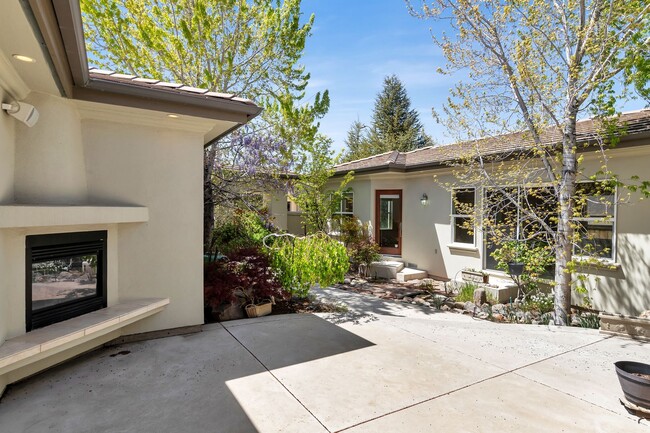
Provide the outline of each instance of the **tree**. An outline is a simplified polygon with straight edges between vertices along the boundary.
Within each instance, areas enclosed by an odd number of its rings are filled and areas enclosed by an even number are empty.
[[[301,152],[301,145],[315,135],[313,121],[328,112],[329,102],[327,94],[317,95],[313,104],[302,103],[309,75],[299,63],[314,20],[313,14],[301,24],[300,0],[158,0],[82,0],[81,5],[88,48],[91,62],[101,67],[236,95],[254,100],[266,110],[246,131],[223,139],[206,149],[204,169],[205,181],[205,246],[209,245],[214,221],[214,204],[219,203],[245,202],[256,189],[269,189],[265,182],[292,168],[295,153]]]
[[[345,143],[348,149],[344,156],[344,161],[351,161],[371,155],[370,151],[367,149],[369,145],[368,140],[363,131],[368,127],[357,120],[350,126]]]
[[[345,159],[349,160],[358,159],[394,150],[405,152],[426,146],[431,144],[431,139],[425,133],[416,110],[411,108],[411,103],[403,84],[395,74],[385,77],[382,90],[376,97],[372,118],[372,123],[368,134],[363,134],[364,125],[357,121],[350,128],[346,142],[348,149]]]
[[[555,324],[567,325],[575,267],[574,250],[580,239],[580,223],[576,220],[591,195],[578,191],[579,180],[597,180],[596,187],[605,189],[622,182],[607,167],[606,147],[616,143],[607,140],[618,125],[615,115],[616,97],[625,97],[628,84],[637,84],[637,88],[645,88],[647,83],[638,83],[639,72],[648,67],[648,27],[650,6],[643,0],[621,2],[601,0],[562,1],[531,0],[434,0],[431,5],[424,3],[418,12],[407,2],[410,12],[419,17],[445,21],[455,32],[453,37],[445,35],[433,39],[443,50],[447,63],[442,72],[468,71],[469,83],[460,83],[452,90],[445,109],[448,124],[471,140],[464,158],[458,161],[462,166],[466,181],[496,189],[507,176],[530,187],[534,182],[543,183],[553,199],[550,219],[531,211],[531,206],[522,206],[522,194],[501,187],[496,203],[523,211],[524,216],[535,223],[535,229],[546,238],[555,255]],[[577,117],[588,113],[599,117],[603,140],[583,146],[578,140]],[[514,130],[525,132],[510,137],[521,144],[516,152],[501,156],[487,155],[489,139],[475,140],[481,137],[490,137]],[[592,173],[585,172],[581,165],[584,155],[578,155],[578,150],[600,150],[601,169]],[[517,160],[514,164],[504,161],[506,157]],[[600,196],[611,197],[606,190]]]
[[[320,232],[327,232],[328,224],[337,210],[347,185],[353,178],[352,171],[346,175],[334,191],[327,187],[334,173],[334,166],[338,160],[333,156],[330,146],[332,140],[319,134],[311,147],[309,152],[304,155],[300,165],[302,169],[298,178],[294,183],[290,197],[302,211],[301,215],[306,226],[308,235]]]

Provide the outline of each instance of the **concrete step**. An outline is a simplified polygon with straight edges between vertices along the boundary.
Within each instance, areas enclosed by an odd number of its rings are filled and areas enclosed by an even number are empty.
[[[405,266],[403,262],[390,260],[384,260],[380,261],[371,263],[370,268],[370,276],[375,278],[390,279],[397,279],[397,274],[403,270]]]
[[[409,268],[402,268],[401,272],[397,273],[396,278],[399,282],[404,282],[412,280],[419,279],[428,278],[428,274],[427,271]]]

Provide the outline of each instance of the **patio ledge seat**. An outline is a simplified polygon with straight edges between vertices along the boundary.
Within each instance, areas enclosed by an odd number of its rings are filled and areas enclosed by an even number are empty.
[[[164,309],[171,301],[167,298],[148,298],[131,300],[35,330],[20,336],[5,341],[0,347],[0,375],[1,375],[49,357],[120,329],[128,325],[152,315]]]

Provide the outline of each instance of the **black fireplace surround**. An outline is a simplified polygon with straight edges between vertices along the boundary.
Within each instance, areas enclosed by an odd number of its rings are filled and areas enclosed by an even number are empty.
[[[26,236],[26,330],[29,331],[107,307],[106,262],[106,231],[91,231],[87,232],[64,233]]]

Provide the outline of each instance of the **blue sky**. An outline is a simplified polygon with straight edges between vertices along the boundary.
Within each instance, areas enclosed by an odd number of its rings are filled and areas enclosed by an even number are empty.
[[[444,135],[444,128],[433,120],[430,109],[434,106],[440,107],[456,79],[442,76],[434,71],[445,63],[440,50],[431,41],[429,29],[434,23],[417,19],[409,15],[403,0],[378,0],[374,1],[346,0],[302,0],[302,11],[306,14],[315,13],[315,22],[312,36],[308,40],[302,63],[311,74],[311,78],[306,97],[312,97],[318,91],[329,90],[331,101],[330,111],[321,122],[321,131],[334,140],[334,150],[344,149],[344,140],[351,123],[358,119],[365,124],[370,124],[375,97],[380,90],[385,76],[396,73],[406,88],[414,108],[419,112],[426,131],[440,144],[451,140]]]
[[[445,134],[445,128],[435,122],[431,114],[432,107],[441,108],[447,97],[449,90],[461,77],[443,76],[435,72],[437,67],[444,66],[445,61],[441,51],[431,40],[431,27],[440,24],[430,20],[421,20],[410,16],[403,0],[302,0],[302,10],[305,15],[315,13],[315,22],[312,35],[308,40],[302,62],[311,74],[311,79],[306,96],[312,99],[316,92],[329,89],[331,101],[330,111],[321,122],[321,131],[334,140],[333,150],[339,151],[345,148],[344,140],[351,123],[358,119],[365,124],[370,124],[375,97],[382,87],[384,77],[395,73],[405,85],[413,107],[417,110],[427,133],[439,144],[451,143],[454,138]],[[643,108],[643,101],[631,101],[618,108],[627,111]],[[442,29],[438,27],[433,30],[439,34]]]

